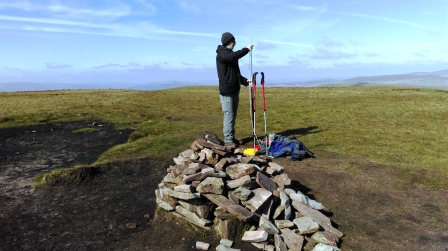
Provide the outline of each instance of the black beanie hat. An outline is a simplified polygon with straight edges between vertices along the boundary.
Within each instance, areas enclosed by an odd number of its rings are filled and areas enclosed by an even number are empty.
[[[230,32],[226,32],[222,34],[222,39],[221,37],[222,45],[226,45],[230,43],[232,41],[236,39],[234,37]]]

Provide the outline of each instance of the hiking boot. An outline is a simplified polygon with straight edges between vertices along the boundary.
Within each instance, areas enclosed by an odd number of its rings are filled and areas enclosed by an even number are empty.
[[[236,144],[238,146],[243,144],[242,141],[242,140],[233,139],[232,142]]]

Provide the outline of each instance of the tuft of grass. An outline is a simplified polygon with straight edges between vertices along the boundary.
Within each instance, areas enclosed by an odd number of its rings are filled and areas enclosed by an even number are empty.
[[[444,155],[448,145],[448,112],[447,91],[390,87],[315,87],[311,88],[266,88],[267,110],[267,131],[287,136],[297,137],[311,150],[321,150],[361,157],[405,171],[404,184],[417,183],[431,188],[447,190],[448,160]],[[98,159],[98,163],[107,161],[139,156],[151,156],[157,159],[167,159],[190,146],[191,142],[206,130],[211,131],[222,137],[222,114],[217,87],[201,87],[176,88],[149,92],[124,90],[89,90],[0,93],[0,128],[12,127],[52,122],[94,119],[115,123],[119,128],[128,128],[134,130],[127,143],[113,147],[107,151]],[[240,94],[240,103],[236,126],[237,138],[252,137],[249,105],[248,90],[244,87]],[[263,111],[259,109],[256,114],[257,124],[257,135],[264,135]],[[259,108],[263,99],[257,98]]]
[[[84,180],[89,178],[99,173],[99,170],[93,166],[79,165],[74,167],[66,168],[59,168],[52,171],[48,173],[43,173],[36,176],[35,179],[34,188],[40,188],[64,184],[78,184]]]
[[[73,133],[84,133],[95,132],[99,130],[96,128],[79,128],[81,129],[74,130]]]

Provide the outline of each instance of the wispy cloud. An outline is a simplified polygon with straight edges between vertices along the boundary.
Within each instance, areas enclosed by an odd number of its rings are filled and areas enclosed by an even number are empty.
[[[331,11],[334,13],[356,17],[377,20],[392,23],[400,24],[417,28],[426,30],[426,31],[439,33],[442,34],[448,34],[448,30],[443,30],[436,28],[428,26],[413,22],[397,19],[379,16],[363,14],[359,13],[348,12],[340,11]]]
[[[338,47],[345,46],[345,44],[341,41],[337,40],[327,37],[322,37],[319,42],[321,44],[327,47]]]
[[[201,11],[201,10],[199,6],[198,1],[192,0],[180,0],[178,4],[184,10],[189,11],[187,12],[200,13]]]
[[[287,45],[300,47],[309,48],[313,48],[313,45],[309,44],[301,43],[290,42],[284,41],[266,40],[261,40],[262,43],[267,43],[283,45]]]
[[[354,58],[358,55],[357,54],[352,52],[351,53],[338,50],[332,50],[320,48],[319,48],[314,51],[314,52],[309,58],[313,59],[324,60],[333,60],[350,59]]]
[[[115,23],[109,23],[105,24],[66,20],[58,19],[21,17],[0,15],[0,20],[12,21],[16,22],[15,25],[9,27],[9,29],[14,29],[32,31],[40,31],[53,32],[72,33],[109,36],[126,37],[150,39],[178,41],[182,41],[189,37],[201,37],[216,38],[220,36],[218,33],[206,33],[170,30],[162,28],[147,22],[141,22],[125,24]],[[8,28],[5,24],[1,28]],[[177,37],[178,34],[181,37]]]
[[[186,41],[190,37],[204,37],[215,38],[220,36],[216,33],[204,33],[191,31],[167,29],[161,26],[152,23],[146,19],[137,18],[144,13],[148,16],[152,15],[157,9],[150,2],[143,0],[134,0],[138,5],[130,5],[123,1],[114,1],[114,4],[109,4],[105,7],[101,6],[74,6],[61,1],[40,2],[38,3],[20,0],[16,2],[8,1],[0,3],[0,9],[7,9],[16,8],[24,11],[13,15],[0,15],[0,20],[9,21],[8,23],[2,24],[1,28],[13,30],[26,30],[24,31],[75,33],[81,34],[139,38],[176,41]],[[119,22],[116,21],[117,19],[131,17],[129,21]],[[33,12],[33,17],[29,17],[29,12]]]
[[[136,68],[143,66],[139,63],[134,62],[130,62],[126,64],[110,63],[102,65],[94,66],[93,67],[94,69],[98,69],[115,68]]]
[[[47,69],[59,69],[72,68],[72,66],[64,63],[54,62],[49,62],[45,63]]]
[[[7,67],[1,67],[5,70],[10,71],[19,71],[20,69],[19,68]]]

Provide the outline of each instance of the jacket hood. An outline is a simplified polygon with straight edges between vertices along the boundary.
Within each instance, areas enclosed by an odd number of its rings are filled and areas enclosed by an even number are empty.
[[[222,45],[218,45],[216,50],[216,54],[217,53],[222,50],[230,50],[228,48]]]

